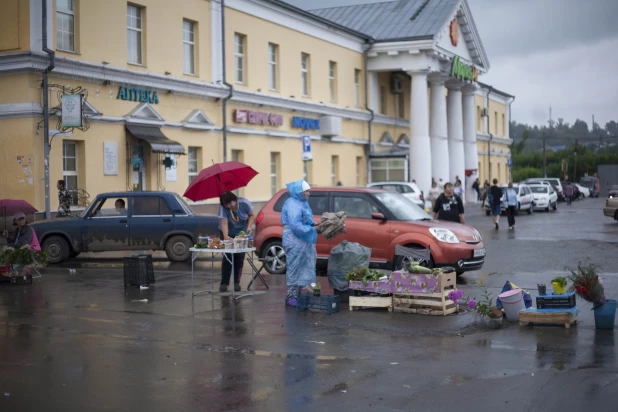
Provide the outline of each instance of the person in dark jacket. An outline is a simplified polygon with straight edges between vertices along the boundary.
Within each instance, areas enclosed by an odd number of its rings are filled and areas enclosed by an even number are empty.
[[[33,236],[33,229],[27,224],[24,213],[19,212],[15,215],[13,220],[16,227],[15,232],[9,236],[9,233],[5,230],[3,234],[6,239],[7,237],[7,246],[15,248],[20,248],[23,246],[32,244]]]
[[[433,219],[445,220],[465,224],[464,209],[463,203],[460,197],[454,194],[453,185],[447,182],[444,186],[444,193],[439,196],[434,205],[432,215]]]
[[[571,205],[571,203],[573,195],[574,190],[573,189],[573,185],[569,184],[566,184],[564,188],[564,194],[566,202],[567,205]]]
[[[498,180],[493,178],[493,184],[490,189],[489,193],[491,209],[492,219],[495,225],[495,229],[498,230],[499,228],[499,223],[501,211],[501,204],[503,193],[501,189],[498,185]]]

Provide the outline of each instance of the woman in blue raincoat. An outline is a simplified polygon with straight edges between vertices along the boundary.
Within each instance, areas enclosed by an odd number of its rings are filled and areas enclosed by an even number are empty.
[[[290,197],[284,204],[281,215],[281,222],[283,226],[283,246],[286,257],[286,271],[287,289],[286,304],[296,306],[297,300],[303,288],[316,281],[316,272],[315,265],[317,257],[315,247],[318,233],[313,220],[313,213],[308,202],[310,187],[306,181],[301,180],[287,184],[287,187]]]

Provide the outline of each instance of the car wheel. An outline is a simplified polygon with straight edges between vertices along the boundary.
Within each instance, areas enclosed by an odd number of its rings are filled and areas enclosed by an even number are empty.
[[[531,215],[533,213],[534,209],[534,204],[532,203],[527,211],[528,215]]]
[[[284,274],[286,271],[286,259],[285,252],[283,248],[281,240],[272,240],[266,244],[262,252],[262,258],[267,260],[266,261],[264,266],[268,273],[273,274]]]
[[[178,262],[189,260],[191,256],[191,252],[190,249],[192,245],[191,239],[185,236],[176,235],[178,236],[173,236],[168,239],[165,245],[165,251],[167,256],[171,261]]]
[[[71,249],[66,239],[62,237],[58,236],[52,236],[46,239],[45,239],[42,246],[42,250],[46,253],[49,263],[56,264],[61,263],[67,259],[71,253]]]
[[[403,261],[404,257],[402,256],[395,256],[395,258],[392,265],[392,270],[399,270],[403,265]],[[422,261],[421,266],[431,269],[435,267],[435,263],[433,259],[434,258],[430,256],[430,258],[429,262],[423,262]],[[419,245],[406,245],[404,246],[413,249],[425,249],[425,248]]]

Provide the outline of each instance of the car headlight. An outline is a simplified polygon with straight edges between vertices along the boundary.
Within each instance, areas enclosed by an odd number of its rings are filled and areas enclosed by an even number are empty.
[[[460,243],[458,239],[453,232],[447,229],[441,228],[430,228],[429,231],[435,238],[441,242],[456,244]]]

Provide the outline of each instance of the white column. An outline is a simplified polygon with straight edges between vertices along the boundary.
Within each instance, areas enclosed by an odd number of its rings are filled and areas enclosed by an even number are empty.
[[[379,85],[378,72],[369,72],[368,83],[369,93],[369,97],[368,101],[370,110],[373,110],[375,114],[379,114]]]
[[[220,1],[211,0],[210,5],[210,10],[211,22],[210,26],[211,36],[211,78],[213,83],[221,82],[223,78],[222,59],[222,44],[221,21],[221,5]],[[227,41],[234,41],[233,37]]]
[[[427,72],[409,72],[412,78],[411,83],[411,103],[410,107],[411,113],[410,120],[410,164],[409,166],[410,174],[409,178],[416,181],[421,190],[426,194],[431,186],[431,174],[432,170],[431,147],[429,132],[428,97]]]
[[[478,152],[477,148],[476,129],[475,94],[477,88],[476,84],[470,84],[463,88],[463,131],[465,162],[465,170],[473,169],[477,171],[465,180],[465,189],[467,202],[477,203],[477,195],[476,191],[472,189],[472,185],[478,176]]]
[[[448,131],[450,170],[449,181],[455,185],[455,178],[459,177],[463,184],[465,175],[463,135],[462,104],[462,95],[461,91],[462,83],[447,83],[448,90],[447,103]]]
[[[431,87],[430,112],[431,161],[432,167],[432,176],[438,183],[441,178],[444,184],[449,180],[449,149],[448,140],[447,117],[445,85],[447,77],[439,75],[429,77]]]

